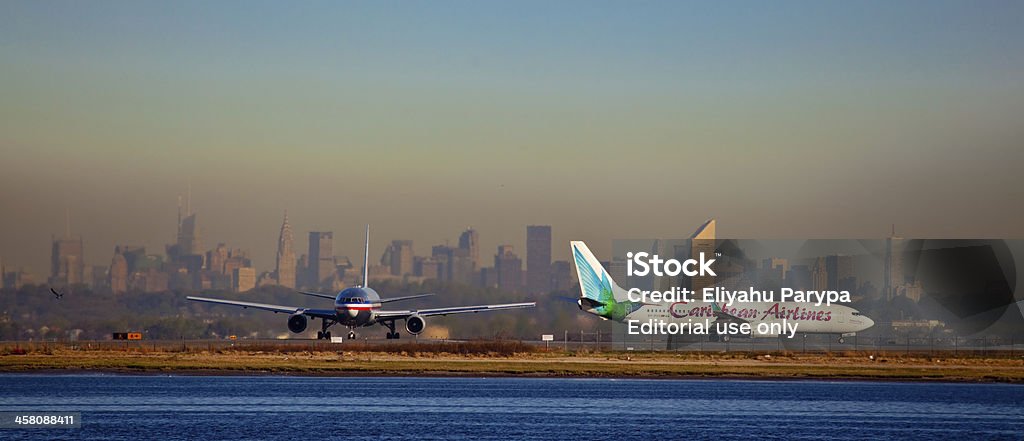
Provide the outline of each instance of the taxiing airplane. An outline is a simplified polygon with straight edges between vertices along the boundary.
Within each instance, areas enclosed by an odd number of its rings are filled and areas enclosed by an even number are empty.
[[[317,334],[318,339],[331,339],[329,328],[337,323],[349,328],[348,339],[355,339],[355,328],[379,324],[388,328],[387,339],[396,339],[401,336],[396,330],[396,320],[405,320],[405,328],[411,335],[418,335],[424,331],[426,324],[425,317],[534,307],[536,302],[436,308],[427,309],[383,310],[382,305],[386,303],[425,297],[434,294],[423,294],[382,299],[377,292],[368,286],[368,260],[369,226],[367,226],[362,279],[362,286],[346,288],[336,295],[299,291],[301,294],[334,300],[334,307],[330,309],[277,305],[189,296],[188,300],[266,310],[290,315],[287,324],[290,331],[294,333],[302,333],[307,329],[308,319],[321,319],[321,330]]]
[[[788,324],[797,324],[796,333],[805,334],[819,333],[839,335],[839,343],[845,342],[844,337],[849,337],[874,325],[874,321],[851,307],[834,304],[830,305],[798,302],[754,302],[723,308],[718,303],[697,301],[693,302],[646,303],[629,301],[627,291],[619,286],[608,274],[583,241],[571,241],[571,247],[581,288],[581,295],[577,302],[580,309],[605,319],[626,323],[633,320],[641,322],[656,321],[672,323],[714,322],[718,320],[750,323],[752,329],[756,330],[759,323],[776,324],[770,329],[785,329],[780,325],[785,318]],[[751,337],[777,337],[781,333],[765,333],[751,332]],[[725,341],[729,335],[723,335]]]

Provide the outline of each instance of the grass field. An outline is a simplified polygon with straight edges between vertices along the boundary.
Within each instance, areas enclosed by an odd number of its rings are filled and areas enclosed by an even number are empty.
[[[0,349],[0,371],[5,372],[100,372],[258,375],[271,374],[345,376],[359,375],[588,377],[826,379],[1024,383],[1024,360],[1020,357],[960,357],[855,353],[829,354],[751,353],[619,352],[579,352],[547,351],[540,347],[509,342],[347,346],[344,351],[311,349],[307,347],[266,345],[206,350],[191,348],[186,350],[148,349],[144,346],[122,348],[77,346],[17,348],[6,346]]]

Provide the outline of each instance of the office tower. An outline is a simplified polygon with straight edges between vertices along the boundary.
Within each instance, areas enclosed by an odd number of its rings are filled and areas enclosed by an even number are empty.
[[[414,260],[414,271],[415,275],[428,279],[440,280],[439,262],[432,257],[421,257],[417,256]]]
[[[451,248],[445,245],[437,245],[432,247],[431,259],[437,263],[438,279],[440,281],[445,282],[449,280],[449,271],[451,255]]]
[[[276,283],[281,286],[289,288],[296,288],[296,261],[293,240],[293,234],[288,219],[287,212],[285,212],[283,222],[280,229],[276,261]]]
[[[825,259],[820,257],[816,259],[816,260],[811,273],[812,289],[818,291],[823,291],[828,289],[828,273],[826,267]]]
[[[123,254],[120,253],[120,246],[115,249],[115,254],[112,260],[108,275],[111,292],[115,294],[120,294],[127,291],[128,281],[128,264],[126,259]]]
[[[562,260],[552,262],[552,280],[551,285],[553,290],[560,291],[567,291],[571,289],[574,280],[576,280],[573,270],[573,266],[567,261],[560,261]]]
[[[786,258],[770,257],[762,260],[762,269],[778,275],[779,280],[785,279],[786,273],[789,269],[789,263]]]
[[[551,226],[545,225],[529,225],[527,229],[527,287],[531,292],[540,293],[549,291],[551,282],[551,259],[552,243]]]
[[[313,286],[319,286],[332,278],[334,271],[333,232],[309,232],[309,244],[308,265],[309,283]]]
[[[472,270],[475,271],[480,268],[479,253],[479,240],[477,231],[470,227],[461,234],[459,240],[459,248],[467,250],[472,266]]]
[[[517,291],[521,288],[522,280],[522,263],[519,257],[513,253],[513,247],[509,245],[498,246],[498,250],[494,260],[495,260],[494,270],[496,274],[496,284],[500,289],[512,292]]]
[[[689,240],[690,250],[689,256],[677,256],[686,259],[700,259],[700,254],[703,253],[706,259],[715,259],[716,237],[716,219],[709,219],[696,230],[691,236]],[[705,275],[698,275],[689,278],[689,285],[692,290],[697,293],[702,293],[704,288],[713,287],[715,283],[715,276]],[[679,286],[685,286],[683,283]]]
[[[189,185],[184,214],[182,213],[181,200],[179,195],[178,216],[178,228],[176,245],[177,247],[173,256],[169,256],[173,259],[179,256],[201,254],[202,250],[201,237],[199,227],[197,221],[197,213],[192,212],[191,207],[191,186]]]
[[[811,280],[811,268],[807,265],[793,264],[787,274],[784,286],[796,289],[804,290],[811,289],[812,285]]]
[[[886,251],[884,265],[884,275],[882,295],[885,300],[889,301],[898,295],[898,291],[904,282],[902,267],[902,238],[895,235],[895,227],[893,226],[892,233],[886,240]]]
[[[218,274],[230,275],[230,273],[225,273],[224,265],[231,253],[228,247],[223,243],[218,243],[216,248],[207,252],[206,266],[208,270]]]
[[[393,240],[390,249],[390,260],[389,264],[391,274],[397,276],[413,275],[413,241],[409,240]]]
[[[449,253],[447,270],[448,272],[447,277],[448,281],[461,284],[468,285],[472,284],[474,272],[470,250],[467,249],[461,248],[450,248]]]
[[[830,255],[826,257],[826,270],[828,274],[828,289],[837,291],[846,290],[853,290],[856,284],[853,272],[853,260],[852,256],[838,255]]]
[[[255,288],[256,278],[255,269],[251,267],[239,267],[232,270],[232,287],[235,292],[244,292]]]
[[[69,214],[66,223],[65,237],[52,240],[51,261],[51,272],[50,285],[66,285],[86,283],[85,278],[84,245],[81,237],[73,238],[71,235]]]

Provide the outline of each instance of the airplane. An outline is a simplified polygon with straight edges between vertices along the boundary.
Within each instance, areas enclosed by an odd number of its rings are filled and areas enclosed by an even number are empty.
[[[387,339],[399,339],[401,334],[396,330],[396,320],[405,320],[405,330],[412,335],[418,335],[424,331],[426,324],[425,317],[535,307],[535,302],[435,308],[426,309],[382,310],[382,304],[430,296],[434,294],[421,294],[401,297],[383,298],[374,290],[368,286],[369,224],[366,228],[362,285],[347,288],[334,295],[315,292],[297,291],[305,295],[334,300],[333,309],[266,304],[191,296],[185,297],[192,301],[259,309],[279,313],[289,314],[287,325],[290,331],[297,334],[306,331],[309,319],[321,319],[321,329],[317,334],[318,339],[331,339],[330,327],[338,323],[349,328],[348,339],[356,339],[355,328],[379,324],[388,328]]]
[[[571,249],[577,269],[581,292],[577,304],[580,309],[603,319],[626,323],[631,320],[638,320],[642,323],[651,320],[661,320],[667,323],[675,322],[681,324],[696,321],[712,323],[718,320],[750,323],[752,329],[757,329],[758,323],[781,324],[783,317],[790,323],[797,323],[800,334],[839,334],[839,343],[844,343],[846,338],[873,326],[875,322],[852,307],[837,304],[816,306],[812,303],[788,302],[749,302],[735,308],[723,308],[718,303],[697,301],[693,302],[642,303],[629,301],[626,290],[620,287],[609,275],[583,241],[571,241]],[[752,332],[750,337],[778,337],[779,333],[764,333]],[[723,341],[728,341],[728,335],[722,335]]]

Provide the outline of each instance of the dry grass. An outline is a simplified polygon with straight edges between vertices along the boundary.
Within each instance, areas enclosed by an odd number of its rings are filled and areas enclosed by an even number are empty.
[[[43,347],[28,349],[21,355],[12,348],[0,350],[0,371],[17,372],[71,370],[148,373],[153,372],[240,374],[353,375],[542,376],[676,378],[704,377],[858,379],[916,381],[971,381],[1024,383],[1024,361],[1019,358],[966,358],[920,357],[903,354],[875,354],[852,352],[840,354],[746,353],[607,352],[603,353],[550,351],[516,342],[488,342],[363,344],[325,345],[321,347],[302,345],[254,345],[208,348],[194,347],[186,351],[162,350],[144,346],[99,349],[95,348]]]

